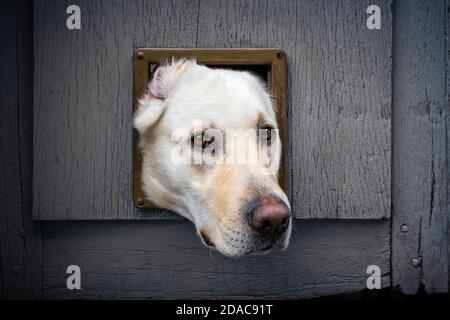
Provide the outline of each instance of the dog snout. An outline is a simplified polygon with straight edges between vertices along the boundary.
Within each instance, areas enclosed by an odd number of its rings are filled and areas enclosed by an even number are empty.
[[[259,203],[250,213],[249,221],[252,228],[261,235],[265,237],[275,237],[283,233],[287,229],[291,215],[289,208],[286,205],[281,199],[274,197],[262,197],[259,202]]]

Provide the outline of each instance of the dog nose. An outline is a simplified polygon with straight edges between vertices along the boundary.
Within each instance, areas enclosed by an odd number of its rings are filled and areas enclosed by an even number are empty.
[[[286,230],[288,226],[291,213],[288,207],[280,199],[273,197],[263,197],[260,202],[261,204],[251,211],[250,216],[250,224],[257,232],[266,236],[272,236],[276,234],[280,234]]]

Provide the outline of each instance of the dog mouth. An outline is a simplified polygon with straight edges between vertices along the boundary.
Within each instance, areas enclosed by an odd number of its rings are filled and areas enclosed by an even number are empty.
[[[259,248],[251,249],[250,250],[243,253],[242,256],[256,256],[265,254],[271,252],[274,247],[278,247],[277,246],[276,244],[268,244],[264,246]]]
[[[275,249],[279,249],[283,250],[283,246],[277,241],[278,242],[269,243],[259,246],[251,247],[248,249],[238,254],[236,254],[236,257],[257,256],[264,255],[271,252],[271,251]]]
[[[287,247],[283,244],[286,235],[282,234],[277,240],[261,244],[259,246],[255,246],[252,248],[243,253],[243,256],[247,256],[260,255],[265,254],[271,252],[274,248],[278,249],[283,250]]]
[[[232,232],[232,235],[222,230],[220,238],[214,238],[214,239],[204,232],[203,231],[199,233],[203,243],[208,248],[213,249],[226,256],[233,257],[256,256],[265,254],[270,252],[274,249],[285,250],[287,246],[287,242],[289,238],[290,232],[287,230],[275,237],[269,239],[260,237],[249,230],[238,232]]]
[[[203,232],[201,232],[200,235],[202,239],[204,244],[208,247],[212,248],[216,248],[210,237]]]

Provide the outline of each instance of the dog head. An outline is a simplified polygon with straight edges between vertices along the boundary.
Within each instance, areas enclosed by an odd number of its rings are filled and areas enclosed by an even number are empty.
[[[191,220],[205,245],[216,249],[223,254],[234,257],[266,251],[275,246],[285,249],[288,245],[292,223],[289,201],[277,182],[277,174],[280,164],[281,148],[273,102],[264,85],[257,77],[247,72],[208,68],[193,61],[178,60],[159,67],[155,72],[147,91],[141,98],[135,115],[134,124],[140,135],[140,150],[143,158],[142,169],[143,190],[150,201],[160,207],[170,209]]]

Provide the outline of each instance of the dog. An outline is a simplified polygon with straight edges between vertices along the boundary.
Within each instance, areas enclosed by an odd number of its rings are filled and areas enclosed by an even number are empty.
[[[139,100],[134,117],[134,126],[139,134],[139,149],[142,155],[142,186],[145,196],[156,206],[169,209],[192,221],[204,245],[230,257],[237,257],[268,252],[274,247],[287,249],[292,227],[292,217],[289,200],[277,182],[277,175],[280,164],[282,146],[278,132],[275,101],[271,97],[263,81],[249,72],[210,68],[188,59],[174,59],[158,67],[148,85],[148,89]],[[239,155],[242,161],[238,161],[231,155]],[[240,143],[231,143],[243,136]]]

